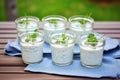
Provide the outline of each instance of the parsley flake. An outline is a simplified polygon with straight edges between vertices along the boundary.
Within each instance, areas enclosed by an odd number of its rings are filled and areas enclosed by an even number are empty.
[[[97,45],[98,41],[94,34],[92,33],[90,33],[87,37],[86,45],[87,44],[89,44],[94,47],[95,46]]]

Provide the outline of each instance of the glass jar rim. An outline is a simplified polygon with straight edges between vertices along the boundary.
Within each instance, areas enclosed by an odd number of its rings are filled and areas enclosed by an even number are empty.
[[[27,36],[28,36],[35,33],[35,32],[29,32],[28,33],[24,33],[19,36],[21,36],[20,40],[22,43],[26,43],[26,41],[22,40],[22,38],[23,36],[26,40]],[[38,39],[40,40],[34,43],[42,42],[44,37],[44,32],[42,31],[38,31],[40,32],[36,32],[37,33],[38,33],[41,38],[42,39]],[[34,39],[38,38],[38,36],[35,38],[31,38],[29,39]],[[28,41],[28,43],[29,43],[29,42]]]
[[[19,23],[19,21],[23,20],[27,20],[24,18],[28,17],[28,21],[29,19],[34,21],[37,22],[41,21],[40,20],[38,17],[34,16],[23,16],[18,18],[15,20],[15,23]]]
[[[90,32],[93,33],[95,35],[98,40],[98,42],[86,42],[89,43],[91,46],[91,44],[102,43],[101,45],[93,46],[93,48],[96,47],[104,46],[105,44],[105,36],[102,34],[95,32]],[[87,39],[87,36],[91,33],[86,33],[88,34],[85,34],[81,36],[80,37],[80,44],[82,44],[83,46],[82,41]]]
[[[68,20],[69,22],[73,22],[71,21],[75,20],[85,19],[91,22],[92,24],[94,21],[94,19],[92,17],[83,15],[73,15],[75,16],[71,16]]]
[[[48,20],[53,19],[63,20],[63,21],[67,22],[67,18],[63,16],[59,15],[49,15],[47,16],[46,16],[42,18],[42,22],[44,22]]]
[[[50,43],[54,43],[52,42],[52,39],[54,39],[55,36],[59,36],[57,38],[61,38],[62,34],[64,34],[64,32],[62,33],[62,32],[59,32],[59,33],[54,33],[49,35],[50,38]],[[67,37],[71,37],[72,38],[72,41],[68,43],[71,44],[71,43],[74,43],[76,36],[74,33],[71,32],[71,33],[70,32],[65,32],[65,34]],[[56,39],[56,38],[55,39]]]

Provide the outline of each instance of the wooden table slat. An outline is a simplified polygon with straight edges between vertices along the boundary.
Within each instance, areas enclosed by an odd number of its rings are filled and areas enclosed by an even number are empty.
[[[17,34],[17,31],[15,30],[0,30],[0,34]]]
[[[24,66],[26,65],[22,62],[22,58],[20,57],[15,57],[4,55],[0,55],[0,66]]]
[[[36,74],[34,73],[35,74],[31,73],[32,74],[0,74],[0,79],[3,80],[115,80],[111,78],[111,79],[104,78],[98,79],[89,78],[79,77],[63,76],[57,75],[41,74],[43,73]]]
[[[101,28],[106,29],[106,28],[109,29],[120,29],[120,23],[118,22],[95,22],[94,24],[94,28],[96,28],[103,29]],[[1,30],[6,29],[16,29],[16,26],[14,22],[0,22],[0,27],[1,25],[0,29],[3,29]],[[40,28],[43,28],[43,25],[40,25]],[[67,29],[69,26],[70,25],[66,25]]]
[[[8,35],[4,34],[2,34],[1,33],[0,38],[5,39],[3,38],[8,39],[12,39],[18,36],[16,35],[18,34],[6,34]]]
[[[21,74],[29,73],[25,71],[24,70],[24,66],[0,66],[0,73],[17,73],[15,74],[19,73],[23,73]]]

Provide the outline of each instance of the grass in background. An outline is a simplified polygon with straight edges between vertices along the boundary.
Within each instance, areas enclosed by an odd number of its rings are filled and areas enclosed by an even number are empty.
[[[69,18],[70,16],[77,15],[86,15],[90,13],[92,13],[92,17],[96,20],[94,21],[120,21],[120,5],[118,4],[116,4],[104,6],[103,7],[94,3],[93,3],[88,0],[16,0],[17,6],[17,13],[18,17],[22,16],[26,15],[25,14],[39,17],[40,19],[44,17],[45,16],[54,14],[66,16],[64,17]],[[0,18],[1,16],[2,14],[2,19],[1,17],[0,20],[5,20],[5,16],[3,16],[4,11],[2,8],[2,11],[0,13]],[[1,2],[3,2],[3,0],[0,1],[0,8],[2,4],[3,7],[3,4]]]
[[[5,21],[5,11],[4,4],[4,0],[0,0],[0,21]]]

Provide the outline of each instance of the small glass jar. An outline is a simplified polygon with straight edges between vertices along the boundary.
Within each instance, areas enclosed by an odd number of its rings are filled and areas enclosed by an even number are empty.
[[[65,17],[58,15],[48,15],[50,16],[43,17],[42,22],[43,22],[44,32],[44,41],[47,43],[49,43],[49,35],[54,33],[65,32],[65,27],[67,20]]]
[[[56,34],[52,34],[50,37],[50,42],[52,54],[52,59],[53,63],[59,66],[65,66],[71,64],[73,59],[73,51],[74,45],[75,35],[68,33],[54,33]]]
[[[43,33],[41,32],[30,32],[28,33],[23,33],[20,38],[20,43],[22,55],[22,59],[24,63],[28,64],[37,63],[41,61],[43,57]]]
[[[34,16],[23,16],[19,18],[18,18],[15,20],[17,33],[18,34],[18,38],[20,41],[20,37],[22,33],[28,32],[32,32],[36,30],[39,30],[39,26],[40,22],[39,24],[39,18],[38,18]]]
[[[76,34],[77,37],[76,38],[75,44],[79,44],[79,36],[82,35],[92,32],[93,28],[94,19],[90,17],[82,15],[76,15],[69,18],[70,27],[70,31]]]
[[[97,33],[93,33],[96,37],[98,41],[99,42],[86,42],[88,37],[88,34],[82,35],[80,39],[80,45],[79,43],[80,49],[80,61],[82,65],[86,67],[93,68],[101,65],[102,61],[103,54],[105,42],[105,38],[104,35]]]

